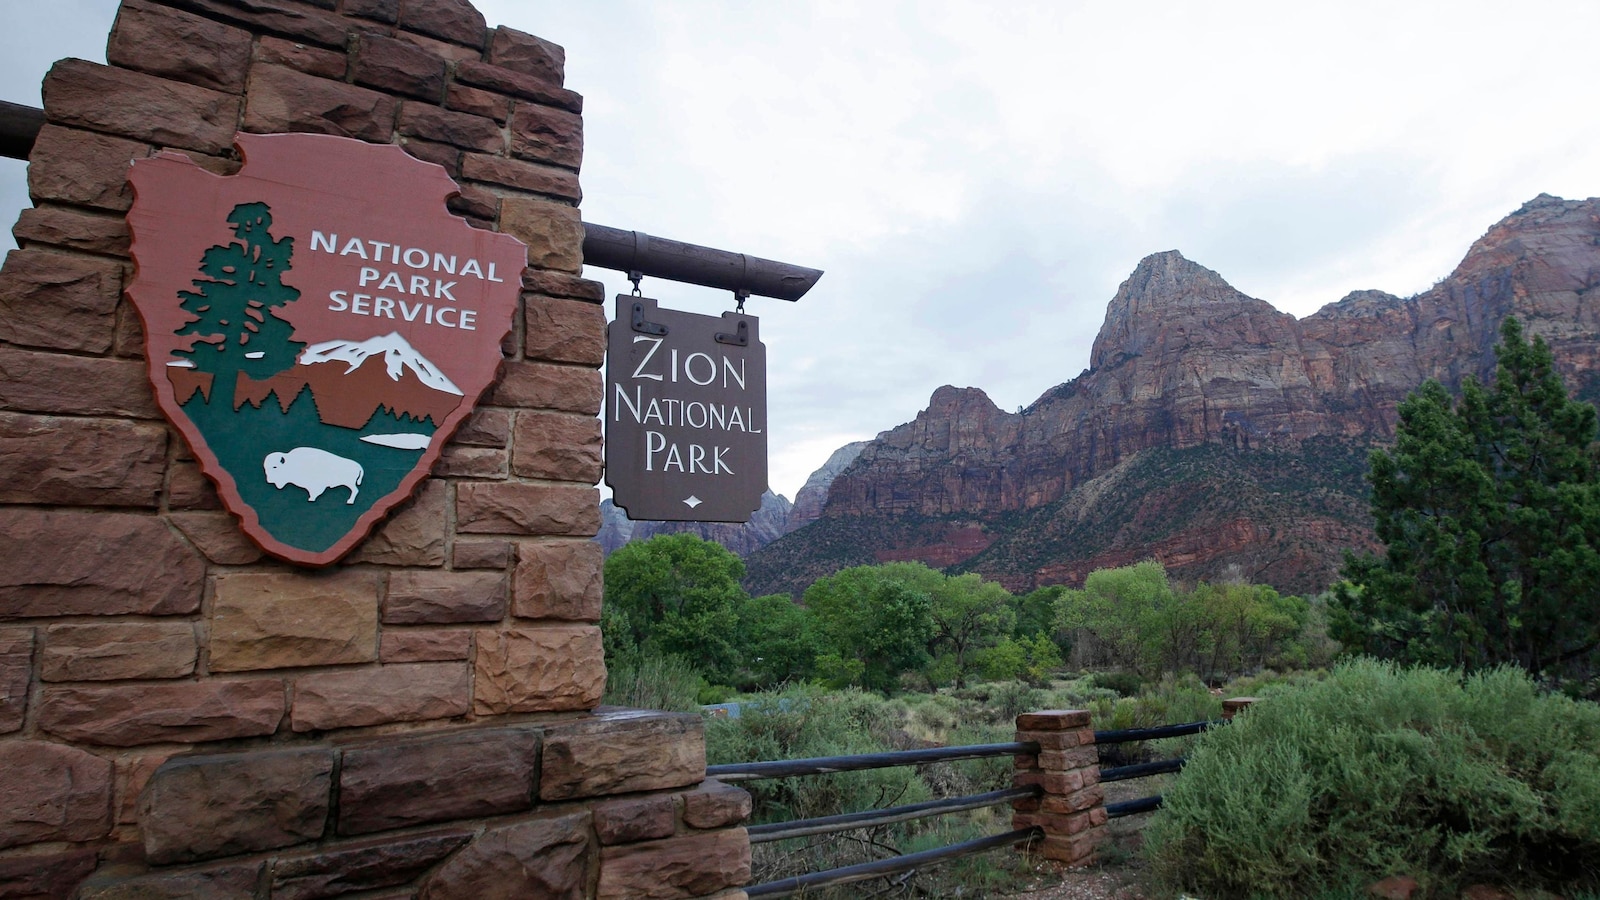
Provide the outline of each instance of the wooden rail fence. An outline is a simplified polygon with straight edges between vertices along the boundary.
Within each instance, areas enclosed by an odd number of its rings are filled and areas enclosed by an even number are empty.
[[[1092,731],[1087,710],[1031,712],[1018,717],[1016,742],[840,756],[707,766],[706,776],[730,783],[952,761],[1011,756],[1014,760],[1013,788],[863,812],[751,826],[748,830],[752,844],[861,829],[1010,803],[1014,809],[1012,831],[924,851],[747,886],[749,898],[774,898],[913,871],[1004,846],[1021,846],[1071,866],[1091,863],[1109,819],[1153,811],[1161,806],[1160,794],[1106,805],[1102,784],[1179,771],[1186,760],[1182,757],[1101,769],[1098,762],[1098,746],[1192,735],[1228,721],[1254,698],[1224,700],[1224,719],[1136,729]]]

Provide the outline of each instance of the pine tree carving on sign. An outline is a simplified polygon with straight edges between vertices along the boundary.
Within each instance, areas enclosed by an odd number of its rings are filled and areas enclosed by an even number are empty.
[[[293,327],[273,311],[299,298],[300,291],[282,282],[282,275],[291,268],[293,237],[274,238],[271,233],[272,217],[268,204],[254,202],[237,204],[227,218],[238,241],[205,250],[199,271],[208,277],[192,281],[195,290],[180,292],[181,308],[196,318],[177,329],[176,334],[201,336],[188,349],[175,351],[193,363],[196,370],[213,375],[210,400],[232,407],[238,373],[259,381],[292,367],[306,343],[293,340]]]

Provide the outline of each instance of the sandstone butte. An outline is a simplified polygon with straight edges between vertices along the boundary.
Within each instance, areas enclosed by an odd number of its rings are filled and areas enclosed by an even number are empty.
[[[1600,272],[1600,199],[1569,201],[1542,194],[1487,230],[1448,277],[1409,299],[1374,290],[1356,291],[1300,320],[1233,288],[1219,275],[1171,250],[1144,258],[1110,301],[1086,371],[1014,414],[1000,410],[977,388],[940,387],[916,419],[880,434],[835,476],[814,519],[747,558],[752,592],[800,591],[814,578],[845,566],[908,559],[997,578],[1013,590],[1079,582],[1092,570],[1155,557],[1181,580],[1240,576],[1297,592],[1322,590],[1335,577],[1345,548],[1374,549],[1363,479],[1366,451],[1393,440],[1397,404],[1428,377],[1456,389],[1465,375],[1491,376],[1499,324],[1511,314],[1550,344],[1569,387],[1582,399],[1600,399],[1600,310],[1588,303]]]

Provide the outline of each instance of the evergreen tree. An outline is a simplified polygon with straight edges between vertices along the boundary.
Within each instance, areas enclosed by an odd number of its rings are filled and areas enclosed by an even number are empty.
[[[268,204],[256,202],[237,205],[227,217],[238,242],[213,246],[204,252],[200,270],[207,278],[192,280],[195,291],[180,291],[181,307],[196,317],[178,329],[177,335],[199,335],[189,350],[176,351],[194,362],[196,369],[215,376],[209,400],[231,405],[238,372],[260,381],[293,366],[305,344],[293,340],[293,327],[275,314],[274,309],[298,299],[300,291],[282,283],[282,275],[289,270],[293,249],[293,237],[274,239],[270,233],[272,220]]]
[[[1346,645],[1401,660],[1475,668],[1511,663],[1537,674],[1584,674],[1600,645],[1600,472],[1595,451],[1596,411],[1590,404],[1570,400],[1543,339],[1527,342],[1515,318],[1503,324],[1497,376],[1487,389],[1469,376],[1458,403],[1433,380],[1402,402],[1394,451],[1373,451],[1369,476],[1377,535],[1388,549],[1382,557],[1347,557],[1343,582],[1335,590],[1332,634]]]

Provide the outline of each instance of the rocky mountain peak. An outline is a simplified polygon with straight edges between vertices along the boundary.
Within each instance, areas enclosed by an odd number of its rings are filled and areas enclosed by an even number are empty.
[[[1216,272],[1189,260],[1175,249],[1146,256],[1122,284],[1108,305],[1105,320],[1091,350],[1091,369],[1097,369],[1131,356],[1139,356],[1153,348],[1166,326],[1176,319],[1190,319],[1197,326],[1240,315],[1270,318],[1285,316],[1263,301],[1251,298],[1235,289]]]
[[[1079,581],[1094,568],[1158,557],[1180,578],[1209,578],[1236,564],[1255,579],[1289,590],[1321,591],[1337,573],[1342,549],[1374,546],[1363,475],[1367,448],[1392,441],[1399,402],[1428,377],[1454,388],[1469,374],[1482,380],[1493,371],[1500,322],[1513,314],[1550,345],[1564,377],[1580,399],[1600,400],[1600,198],[1574,202],[1542,194],[1489,228],[1452,272],[1428,290],[1406,299],[1378,290],[1357,290],[1301,320],[1231,287],[1216,273],[1170,250],[1143,258],[1111,299],[1086,373],[1043,394],[1022,416],[1002,412],[978,388],[941,387],[914,420],[882,433],[834,480],[820,517],[751,558],[751,583],[763,591],[795,589],[844,565],[908,558],[980,572],[1017,588]]]

